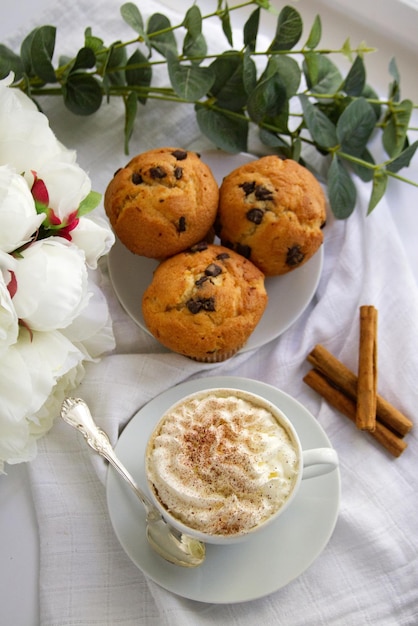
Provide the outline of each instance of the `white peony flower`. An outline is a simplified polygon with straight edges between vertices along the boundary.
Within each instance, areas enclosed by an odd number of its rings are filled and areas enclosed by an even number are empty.
[[[49,126],[48,120],[27,96],[18,90],[9,88],[12,77],[0,81],[0,473],[6,463],[30,462],[37,454],[37,439],[47,432],[58,415],[64,397],[82,381],[85,361],[92,361],[114,348],[115,343],[107,301],[87,269],[97,269],[98,259],[108,252],[114,241],[114,236],[106,220],[84,216],[98,205],[99,195],[92,191],[89,176],[76,164],[76,152],[66,149],[57,139]]]
[[[22,252],[22,256],[17,259],[15,272],[17,287],[13,302],[18,317],[32,330],[50,331],[65,328],[77,317],[87,304],[89,297],[87,289],[87,269],[85,263],[84,253],[76,247],[60,237],[51,237],[32,244]]]
[[[30,240],[41,224],[45,216],[37,214],[33,197],[24,178],[7,165],[0,165],[0,249],[6,252],[12,252]]]
[[[115,241],[115,237],[108,224],[104,218],[96,217],[81,217],[76,228],[71,233],[71,237],[72,243],[76,245],[83,250],[86,256],[86,262],[88,267],[92,269],[96,269],[99,258],[108,253]]]
[[[69,381],[79,382],[79,376],[75,376],[75,372],[81,373],[80,366],[85,357],[83,353],[58,331],[30,333],[24,329],[20,333],[18,342],[11,346],[0,361],[0,472],[4,462],[13,463],[31,460],[36,454],[35,440],[49,429],[56,414],[48,417],[44,414],[44,408],[55,389],[60,387],[62,380],[68,388]],[[42,419],[37,416],[38,412]]]

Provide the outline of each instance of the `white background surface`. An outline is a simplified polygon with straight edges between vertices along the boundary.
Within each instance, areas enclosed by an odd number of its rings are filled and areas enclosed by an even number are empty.
[[[389,59],[395,55],[402,80],[402,96],[418,101],[417,58],[418,54],[418,13],[408,4],[394,0],[386,0],[377,3],[373,0],[324,0],[320,1],[300,0],[295,6],[309,22],[316,13],[320,13],[323,25],[323,42],[332,47],[340,47],[348,35],[353,44],[364,40],[370,45],[377,48],[379,52],[367,58],[369,82],[384,93],[390,80],[387,71]],[[31,626],[39,623],[37,578],[39,554],[36,523],[25,465],[8,467],[8,476],[0,476],[0,624],[7,626]],[[45,10],[54,0],[0,0],[1,11],[0,28],[0,42],[6,42],[9,34],[26,27],[28,33],[32,26],[46,24],[48,20]],[[401,196],[390,190],[396,221],[418,282],[418,248],[416,244],[418,197],[416,190],[405,190]],[[180,0],[166,0],[165,4],[177,7],[181,5]],[[115,0],[115,13],[123,2]],[[418,167],[414,165],[414,175],[416,181]],[[84,29],[88,24],[80,24],[80,30]],[[187,8],[191,5],[191,1],[183,4]],[[62,4],[65,12],[65,0]]]

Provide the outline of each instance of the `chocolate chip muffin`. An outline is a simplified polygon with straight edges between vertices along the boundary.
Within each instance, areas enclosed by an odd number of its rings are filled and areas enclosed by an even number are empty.
[[[324,193],[317,179],[303,166],[292,160],[283,160],[276,156],[267,156],[238,167],[225,177],[220,188],[219,208],[216,224],[216,231],[223,245],[236,251],[252,261],[267,276],[284,274],[302,265],[311,258],[323,242],[323,230],[326,218],[326,203]]]
[[[150,332],[165,346],[173,351],[202,362],[218,362],[229,358],[243,346],[261,318],[267,304],[267,294],[265,289],[263,273],[249,261],[233,251],[214,244],[201,243],[164,261],[157,267],[151,283],[144,293],[142,303],[143,317]]]
[[[136,156],[122,169],[118,170],[106,189],[104,200],[104,207],[114,231],[122,243],[133,253],[151,258],[162,259],[186,249],[205,238],[212,228],[217,209],[219,193],[218,185],[210,169],[196,153],[177,148],[164,147],[145,152]]]

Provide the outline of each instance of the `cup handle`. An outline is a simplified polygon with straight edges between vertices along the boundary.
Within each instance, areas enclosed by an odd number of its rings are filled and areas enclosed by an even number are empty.
[[[314,448],[316,449],[305,450],[302,452],[303,464],[303,469],[302,480],[326,474],[332,471],[339,465],[338,456],[336,452],[333,448]]]

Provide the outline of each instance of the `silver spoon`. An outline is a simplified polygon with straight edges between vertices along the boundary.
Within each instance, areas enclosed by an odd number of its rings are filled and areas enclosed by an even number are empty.
[[[91,448],[97,452],[108,461],[129,484],[146,509],[147,517],[147,526],[146,533],[149,543],[158,554],[171,563],[185,567],[197,567],[205,560],[205,544],[178,531],[166,522],[153,504],[138,486],[133,478],[117,457],[111,445],[107,434],[96,425],[87,404],[80,398],[66,398],[62,404],[61,417],[69,424],[81,432]]]

